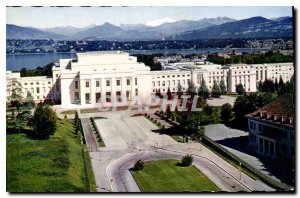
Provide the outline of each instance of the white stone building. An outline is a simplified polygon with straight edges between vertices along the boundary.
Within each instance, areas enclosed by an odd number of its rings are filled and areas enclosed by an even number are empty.
[[[235,92],[235,86],[241,82],[247,92],[256,92],[256,86],[259,80],[279,78],[281,73],[284,81],[289,80],[294,72],[293,63],[284,63],[255,65],[237,64],[224,66],[210,63],[196,63],[192,62],[176,63],[169,64],[165,66],[166,70],[158,71],[150,71],[149,67],[137,62],[137,58],[124,52],[116,51],[109,51],[105,52],[90,52],[77,54],[77,60],[67,59],[61,59],[57,65],[53,66],[52,78],[43,76],[37,77],[20,77],[20,73],[15,73],[7,72],[7,83],[17,79],[22,85],[23,95],[24,99],[29,91],[32,95],[34,100],[38,102],[49,99],[53,99],[61,103],[61,108],[75,108],[80,107],[84,108],[95,107],[96,103],[100,99],[105,99],[108,103],[114,100],[118,100],[121,95],[129,100],[136,95],[142,96],[143,103],[149,95],[154,94],[158,89],[163,95],[170,88],[171,92],[176,92],[179,82],[184,90],[182,91],[187,91],[189,81],[192,81],[197,89],[200,85],[202,80],[204,79],[208,88],[211,89],[215,80],[218,84],[222,79],[227,87],[228,92]],[[10,95],[9,89],[6,96]]]

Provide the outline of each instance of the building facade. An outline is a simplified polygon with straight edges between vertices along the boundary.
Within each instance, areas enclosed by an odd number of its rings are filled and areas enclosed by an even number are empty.
[[[249,142],[249,146],[253,148],[257,153],[263,156],[268,157],[275,159],[284,158],[293,158],[295,149],[294,118],[294,111],[293,102],[289,98],[285,97],[281,97],[267,105],[250,114],[246,115],[248,120]]]
[[[150,68],[142,63],[137,62],[137,58],[124,52],[116,51],[106,51],[104,52],[97,52],[77,53],[77,60],[67,59],[62,59],[52,68],[52,77],[20,77],[20,73],[7,72],[7,83],[14,81],[19,81],[22,86],[24,99],[30,92],[36,102],[52,99],[61,103],[62,108],[94,107],[98,101],[104,99],[108,103],[114,100],[119,100],[121,96],[129,100],[134,96],[139,95],[144,103],[148,95],[155,94],[158,90],[164,95],[170,87],[170,92],[176,92],[179,84],[182,86],[183,91],[187,91],[189,82],[193,82],[197,90],[204,79],[208,88],[211,91],[214,81],[219,83],[223,80],[228,92],[235,92],[235,85],[242,83],[247,92],[256,92],[257,84],[260,80],[279,78],[281,73],[284,81],[290,80],[294,72],[293,63],[286,63],[255,65],[237,64],[224,66],[205,62],[193,62],[171,63],[164,65],[164,70],[160,71],[150,71]],[[6,96],[10,95],[9,88]]]

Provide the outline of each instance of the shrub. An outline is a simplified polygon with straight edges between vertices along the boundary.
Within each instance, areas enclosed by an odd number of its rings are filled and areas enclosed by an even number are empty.
[[[65,113],[64,115],[64,119],[66,120],[67,119],[67,115]]]
[[[54,134],[56,129],[56,125],[57,117],[55,111],[53,111],[53,109],[47,105],[42,104],[40,103],[35,109],[34,115],[33,118],[33,131],[31,135],[36,138],[41,139],[45,139]]]
[[[134,165],[133,170],[138,171],[143,169],[144,167],[144,162],[145,161],[139,160],[135,162]]]
[[[193,157],[190,155],[186,155],[182,157],[181,165],[186,167],[191,165],[193,161]]]

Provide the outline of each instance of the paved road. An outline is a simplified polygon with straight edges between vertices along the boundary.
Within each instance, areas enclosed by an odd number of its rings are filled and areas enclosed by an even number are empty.
[[[180,160],[184,153],[180,153],[172,152],[165,150],[161,150],[159,149],[155,151],[146,150],[142,152],[135,152],[127,154],[115,161],[110,164],[107,171],[109,179],[110,177],[112,191],[117,192],[139,192],[140,190],[138,187],[129,170],[133,166],[134,162],[140,159],[145,161],[150,160],[173,159]],[[194,156],[194,160],[193,165],[203,173],[223,191],[229,192],[244,191],[251,191],[249,189],[229,174],[225,172],[213,163],[207,159],[196,156]]]
[[[111,191],[118,192],[138,192],[139,189],[128,169],[132,167],[134,162],[140,159],[146,160],[161,159],[179,159],[186,154],[194,154],[194,165],[212,180],[218,187],[224,191],[272,191],[274,190],[260,181],[256,181],[244,174],[199,143],[186,144],[182,143],[178,143],[166,135],[162,135],[152,132],[158,129],[155,125],[142,116],[132,117],[132,112],[121,111],[123,112],[102,112],[96,116],[106,117],[108,119],[100,119],[95,121],[99,129],[107,148],[100,148],[90,153],[92,165],[96,180],[97,190],[101,192],[107,192]],[[82,118],[83,122],[88,120]],[[154,145],[158,149],[154,149]],[[89,134],[93,135],[91,131]]]
[[[91,125],[89,118],[81,118],[81,121],[83,129],[84,135],[86,142],[87,147],[89,152],[97,152],[98,150],[98,146],[92,130]]]

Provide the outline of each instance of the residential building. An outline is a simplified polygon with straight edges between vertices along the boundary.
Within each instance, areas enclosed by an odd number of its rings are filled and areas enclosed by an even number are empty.
[[[294,114],[295,116],[294,102],[287,97],[282,96],[270,103],[247,115],[246,116],[248,120],[249,138],[249,145],[259,154],[263,156],[268,157],[275,159],[282,158],[290,158],[294,156],[295,146],[295,127]]]

